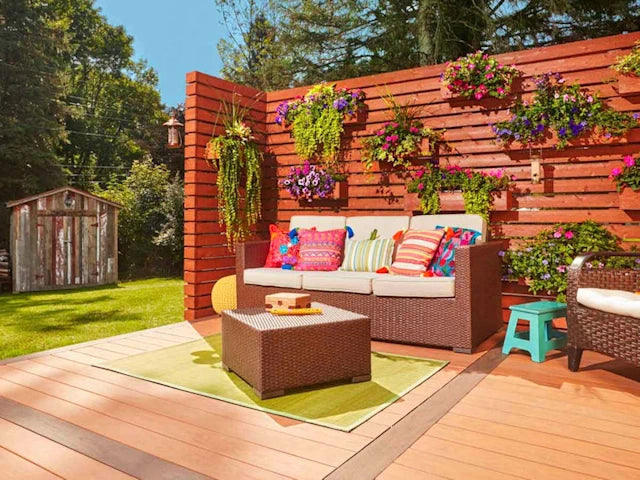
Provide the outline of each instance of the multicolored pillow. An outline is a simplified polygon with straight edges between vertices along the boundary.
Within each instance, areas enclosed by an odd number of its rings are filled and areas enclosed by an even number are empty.
[[[291,236],[290,233],[282,230],[276,225],[273,224],[269,226],[270,236],[270,247],[264,267],[275,268],[280,268],[287,265],[295,265],[299,254],[299,246],[297,236]]]
[[[345,248],[344,260],[340,269],[344,271],[369,272],[374,272],[383,267],[390,265],[392,261],[395,242],[393,239],[368,239],[370,240],[348,241]]]
[[[341,263],[342,253],[344,249],[345,238],[347,233],[346,229],[340,229],[324,231],[311,230],[307,229],[298,229],[299,247],[300,249],[298,262],[295,268],[296,270],[311,271],[334,271],[338,269]]]
[[[390,272],[397,275],[420,276],[425,273],[439,246],[445,232],[442,230],[408,230],[404,236],[393,263],[390,268]]]
[[[462,228],[437,226],[436,229],[442,229],[445,233],[442,241],[435,256],[428,273],[434,276],[455,276],[455,249],[460,246],[469,245],[474,245],[478,239],[483,235],[479,232],[474,230]]]

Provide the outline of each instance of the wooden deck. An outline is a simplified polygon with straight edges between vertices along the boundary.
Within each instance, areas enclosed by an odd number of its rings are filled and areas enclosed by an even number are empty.
[[[182,323],[32,355],[0,364],[0,471],[3,479],[118,479],[122,478],[177,479],[313,479],[330,478],[359,479],[502,478],[582,478],[640,479],[640,371],[595,354],[585,354],[583,371],[573,375],[566,368],[566,358],[560,353],[542,365],[534,364],[523,355],[511,354],[505,361],[494,346],[501,340],[496,335],[475,355],[465,355],[443,350],[373,342],[376,350],[451,361],[445,369],[349,434],[280,417],[92,367],[95,363],[185,342],[218,331],[220,322],[213,320],[193,325]]]

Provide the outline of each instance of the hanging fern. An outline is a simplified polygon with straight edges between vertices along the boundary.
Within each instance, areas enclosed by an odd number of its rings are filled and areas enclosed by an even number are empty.
[[[261,198],[262,176],[261,166],[263,159],[251,133],[251,129],[243,122],[245,110],[241,109],[235,103],[230,106],[225,105],[225,134],[211,139],[208,145],[208,156],[213,165],[217,170],[218,203],[220,224],[224,226],[229,249],[234,250],[236,242],[241,242],[248,236],[251,226],[255,225],[261,216]],[[241,190],[244,178],[244,201],[242,201]]]

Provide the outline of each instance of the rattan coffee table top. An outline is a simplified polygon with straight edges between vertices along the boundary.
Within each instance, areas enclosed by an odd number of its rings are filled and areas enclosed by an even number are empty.
[[[323,309],[323,314],[301,315],[274,315],[268,312],[263,308],[253,308],[233,310],[224,310],[224,314],[253,328],[262,331],[298,327],[302,327],[321,324],[332,323],[365,319],[368,318],[363,315],[316,302],[312,302],[312,307]]]

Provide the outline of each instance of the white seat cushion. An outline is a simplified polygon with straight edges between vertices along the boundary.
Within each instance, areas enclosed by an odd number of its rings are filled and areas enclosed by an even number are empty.
[[[374,295],[379,296],[436,298],[434,297],[455,297],[455,277],[415,277],[395,275],[380,275],[373,280],[372,286]]]
[[[273,286],[278,287],[300,289],[302,285],[302,272],[295,271],[277,268],[272,268],[260,267],[262,268],[244,269],[244,280],[245,284],[248,284],[264,286]]]
[[[487,241],[487,234],[488,230],[487,223],[481,216],[473,214],[437,214],[435,215],[419,215],[411,217],[409,229],[420,230],[434,230],[436,226],[465,228],[475,230],[482,233],[482,237],[475,243],[481,243]]]
[[[378,234],[378,238],[389,239],[393,237],[399,230],[408,230],[410,216],[383,216],[370,215],[366,216],[359,216],[347,217],[345,225],[351,227],[355,235],[347,241],[369,240],[372,231],[376,229]]]
[[[623,316],[627,316],[640,319],[640,295],[628,291],[593,288],[579,288],[577,292],[577,302],[587,307],[609,313]]]
[[[313,290],[370,294],[372,293],[372,280],[377,274],[370,272],[330,271],[332,272],[307,271],[302,272],[302,285],[305,290]]]
[[[339,229],[344,229],[346,225],[346,216],[326,215],[295,215],[291,217],[289,230],[296,228],[304,228],[309,229],[315,227],[318,231],[323,231]]]

